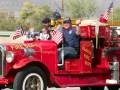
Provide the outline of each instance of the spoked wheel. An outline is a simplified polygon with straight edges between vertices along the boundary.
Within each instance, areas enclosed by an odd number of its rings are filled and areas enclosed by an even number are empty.
[[[119,90],[119,87],[117,86],[108,86],[108,90]]]
[[[42,90],[43,86],[43,82],[41,77],[37,74],[36,73],[32,73],[30,74],[24,79],[23,84],[23,88],[22,86],[23,90]]]
[[[47,88],[47,81],[45,76],[46,76],[40,68],[36,67],[31,67],[33,68],[26,68],[25,70],[18,72],[15,78],[13,86],[14,90],[46,90]]]

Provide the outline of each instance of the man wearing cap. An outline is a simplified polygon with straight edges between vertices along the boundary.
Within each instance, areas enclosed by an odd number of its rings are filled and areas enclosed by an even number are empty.
[[[46,18],[42,20],[43,28],[41,32],[40,33],[40,40],[47,40],[51,39],[50,28],[50,19],[48,18]]]
[[[65,18],[63,22],[63,39],[64,53],[64,59],[68,58],[72,58],[77,57],[79,56],[80,44],[79,45],[80,41],[79,43],[80,39],[80,35],[79,37],[80,34],[80,31],[78,25],[76,29],[75,26],[73,29],[72,24],[72,23],[70,18]],[[58,50],[58,61],[59,59],[58,63],[61,64],[62,62],[62,56],[61,52],[62,54],[62,50],[60,47]],[[81,23],[79,22],[81,21],[77,22],[77,25]]]

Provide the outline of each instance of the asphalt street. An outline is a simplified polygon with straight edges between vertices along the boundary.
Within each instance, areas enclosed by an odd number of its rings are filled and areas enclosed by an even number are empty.
[[[80,90],[80,88],[79,87],[73,88],[69,87],[67,88],[49,88],[46,90]],[[5,90],[13,90],[11,89],[2,89]],[[105,86],[105,90],[109,90],[106,88]]]
[[[80,90],[80,88],[59,88],[61,89],[55,88],[49,88],[46,90]],[[13,90],[11,89],[2,89],[5,90]]]

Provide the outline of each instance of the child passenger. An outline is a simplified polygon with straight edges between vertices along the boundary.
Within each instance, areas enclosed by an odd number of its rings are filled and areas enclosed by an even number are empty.
[[[46,18],[42,20],[43,28],[41,32],[40,30],[40,38],[39,36],[40,40],[47,40],[51,39],[50,28],[50,19],[48,18]]]

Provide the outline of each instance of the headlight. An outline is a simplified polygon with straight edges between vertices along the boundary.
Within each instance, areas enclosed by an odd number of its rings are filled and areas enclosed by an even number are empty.
[[[14,53],[12,52],[7,52],[6,56],[6,60],[9,64],[10,63],[14,60]]]

